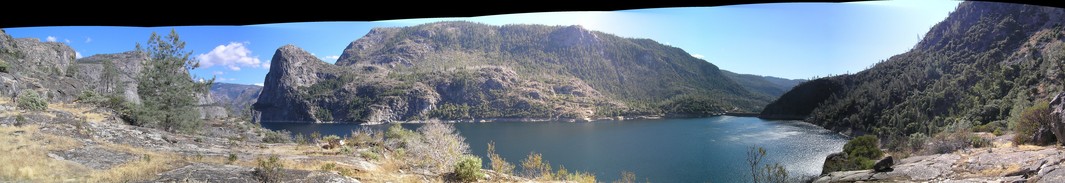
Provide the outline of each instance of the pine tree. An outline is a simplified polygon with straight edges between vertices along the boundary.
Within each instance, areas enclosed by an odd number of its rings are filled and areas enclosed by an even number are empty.
[[[138,92],[142,99],[142,105],[138,110],[136,120],[138,124],[158,127],[170,131],[192,132],[203,124],[195,107],[197,103],[196,93],[205,92],[215,78],[199,83],[195,82],[188,71],[198,67],[198,61],[189,58],[192,52],[184,50],[185,42],[180,40],[175,30],[171,30],[169,35],[162,37],[153,32],[148,41],[144,51],[138,43],[137,50],[146,52],[149,56],[144,69],[139,78]]]

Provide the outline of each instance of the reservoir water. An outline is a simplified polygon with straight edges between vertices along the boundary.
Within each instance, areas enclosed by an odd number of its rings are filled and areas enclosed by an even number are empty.
[[[633,171],[639,181],[662,182],[750,182],[750,168],[745,161],[748,148],[754,146],[764,147],[767,151],[766,162],[778,162],[785,166],[791,177],[805,177],[818,175],[825,158],[828,154],[841,151],[847,139],[843,136],[811,124],[799,121],[769,121],[751,117],[718,116],[705,118],[641,120],[581,122],[518,122],[456,123],[455,127],[466,139],[472,153],[485,159],[484,164],[487,168],[486,148],[488,141],[494,141],[499,154],[512,164],[520,166],[520,161],[533,151],[539,153],[556,169],[561,165],[572,172],[576,170],[594,173],[600,182],[610,182],[619,178],[622,171]],[[272,129],[283,129],[298,133],[309,134],[316,130],[324,135],[333,134],[345,136],[357,128],[384,128],[384,126],[365,126],[349,124],[264,123],[264,127]],[[421,124],[403,124],[406,128],[415,129]]]

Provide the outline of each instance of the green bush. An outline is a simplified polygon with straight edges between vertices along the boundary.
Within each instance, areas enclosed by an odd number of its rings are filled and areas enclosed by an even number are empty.
[[[344,146],[340,148],[340,153],[346,155],[352,154],[355,151],[350,147],[348,146]]]
[[[258,160],[257,158],[258,166],[253,173],[263,182],[282,182],[283,175],[282,173],[284,165],[277,156],[270,156],[269,158],[265,159],[259,158]]]
[[[1058,141],[1050,130],[1050,123],[1060,120],[1058,116],[1051,115],[1051,110],[1048,103],[1044,102],[1040,102],[1028,108],[1027,108],[1021,113],[1019,118],[1015,122],[1015,129],[1016,135],[1014,139],[1014,144],[1024,144],[1047,145]]]
[[[98,94],[95,92],[91,90],[84,90],[77,96],[77,100],[81,102],[98,105],[104,105],[108,103],[109,102],[109,98]]]
[[[0,60],[0,72],[9,73],[10,66],[6,61]]]
[[[330,135],[323,137],[322,141],[326,142],[327,143],[326,147],[323,148],[327,149],[331,149],[340,147],[340,142],[341,138],[339,136],[335,135]]]
[[[454,168],[454,172],[456,177],[459,181],[468,182],[474,182],[485,176],[481,171],[482,162],[480,158],[475,156],[466,155],[456,164]]]
[[[286,130],[277,131],[273,131],[268,129],[262,129],[263,137],[262,141],[266,143],[286,143],[291,141],[290,137],[290,133]]]
[[[298,133],[295,137],[294,141],[298,144],[296,145],[306,145],[308,142],[307,138],[302,133]]]
[[[404,146],[405,143],[410,141],[419,136],[414,131],[403,128],[399,123],[395,123],[387,129],[385,133],[385,137],[393,141],[403,143],[398,145]]]
[[[367,159],[372,160],[378,160],[380,159],[380,155],[372,151],[363,151],[359,153],[360,155],[361,156]]]
[[[499,155],[495,153],[495,147],[494,142],[489,142],[487,149],[487,156],[489,157],[491,169],[495,171],[500,173],[511,174],[515,168],[515,166],[511,164]]]
[[[227,158],[227,164],[231,164],[236,161],[238,160],[238,158],[236,154],[234,154],[230,153]]]
[[[48,104],[47,101],[36,92],[32,90],[24,90],[19,96],[18,103],[18,107],[29,110],[44,111],[42,110],[46,109]]]
[[[862,157],[870,159],[878,159],[884,154],[879,148],[879,140],[876,136],[872,135],[863,135],[847,142],[844,146],[844,150],[849,156],[854,157]]]

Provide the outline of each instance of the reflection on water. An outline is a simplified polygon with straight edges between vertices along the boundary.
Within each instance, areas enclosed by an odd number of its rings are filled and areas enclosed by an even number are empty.
[[[473,154],[485,157],[487,142],[492,141],[496,142],[497,153],[513,164],[518,165],[525,156],[533,151],[543,154],[544,159],[556,167],[563,164],[567,169],[593,172],[600,181],[609,182],[618,178],[621,171],[632,171],[642,180],[646,179],[655,182],[749,182],[750,171],[745,161],[747,148],[753,145],[764,147],[768,150],[766,161],[779,162],[786,167],[792,177],[818,175],[826,155],[840,151],[846,139],[838,134],[810,124],[797,121],[767,121],[750,117],[721,116],[705,118],[615,121],[600,121],[588,123],[542,122],[456,123],[456,127],[469,144]],[[284,129],[297,133],[309,134],[318,130],[324,135],[333,134],[347,136],[355,128],[370,128],[385,129],[385,125],[363,126],[348,124],[317,124],[269,123],[264,127],[274,129]],[[415,129],[420,124],[404,124],[408,128]]]

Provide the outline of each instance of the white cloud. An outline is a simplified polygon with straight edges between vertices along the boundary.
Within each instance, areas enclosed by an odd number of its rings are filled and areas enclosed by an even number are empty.
[[[92,38],[91,37],[87,37],[85,41],[85,43],[89,43],[92,42]]]
[[[218,77],[217,76],[216,81],[234,81],[238,79],[235,78],[228,78],[222,77]]]
[[[197,58],[200,62],[200,64],[204,69],[216,65],[223,66],[231,70],[238,71],[244,66],[256,68],[262,67],[262,64],[260,60],[257,56],[252,56],[252,51],[246,48],[244,43],[232,42],[226,45],[220,45],[216,47],[208,53],[198,55]]]
[[[225,73],[221,71],[215,71],[213,72],[212,73],[212,74],[217,75],[222,75]]]
[[[77,55],[75,55],[77,59],[83,58],[82,54],[81,53],[76,51],[75,54]]]
[[[704,59],[705,57],[704,55],[698,54],[691,54],[691,56],[695,58]]]
[[[46,39],[47,42],[55,42],[57,38],[53,36],[47,36]]]
[[[334,61],[338,59],[340,57],[336,55],[331,55],[333,56],[329,56],[321,57],[322,60],[329,61]]]
[[[264,84],[262,83],[255,83],[252,85],[260,86],[264,86]]]
[[[66,43],[70,43],[71,41],[68,39],[64,39],[64,40]]]
[[[270,67],[270,63],[264,63],[260,66],[265,69],[269,69]]]

